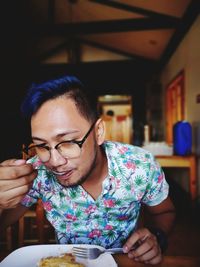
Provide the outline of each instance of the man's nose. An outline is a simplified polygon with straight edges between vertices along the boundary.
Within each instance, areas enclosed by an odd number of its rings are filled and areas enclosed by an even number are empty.
[[[52,147],[51,152],[49,163],[53,166],[56,167],[63,164],[66,164],[68,160],[61,155],[57,149],[53,148]]]

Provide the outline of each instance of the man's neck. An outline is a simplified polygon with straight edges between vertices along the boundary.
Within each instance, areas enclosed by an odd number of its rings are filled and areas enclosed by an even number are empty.
[[[108,174],[108,169],[107,158],[105,153],[101,148],[97,156],[96,165],[94,169],[90,175],[87,179],[82,185],[85,190],[96,200],[101,193],[102,191],[102,184]]]

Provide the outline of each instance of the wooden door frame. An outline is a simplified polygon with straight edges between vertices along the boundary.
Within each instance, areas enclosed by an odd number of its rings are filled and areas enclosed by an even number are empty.
[[[172,80],[167,86],[166,91],[166,142],[169,144],[173,144],[173,126],[177,121],[184,120],[185,118],[185,74],[184,70],[181,70]]]

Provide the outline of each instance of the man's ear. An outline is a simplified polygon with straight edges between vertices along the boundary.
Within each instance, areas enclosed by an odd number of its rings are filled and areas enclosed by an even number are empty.
[[[96,123],[96,128],[95,126],[96,132],[96,138],[98,145],[101,145],[105,140],[105,130],[106,132],[105,126],[105,122],[100,118],[99,118]]]

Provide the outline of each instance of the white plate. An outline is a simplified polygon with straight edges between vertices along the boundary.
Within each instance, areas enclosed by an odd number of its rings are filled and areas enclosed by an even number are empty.
[[[20,248],[14,251],[10,254],[0,263],[0,267],[37,267],[37,264],[40,259],[44,257],[55,256],[57,256],[64,253],[69,253],[72,251],[73,245],[31,245],[33,246],[28,246]],[[112,256],[113,255],[107,254],[109,253],[104,253],[94,260],[89,260],[77,258],[77,262],[83,263],[87,267],[100,267],[104,266],[109,267],[117,267],[117,265]],[[91,245],[79,245],[77,246],[86,247],[97,247],[101,248],[102,247]]]

